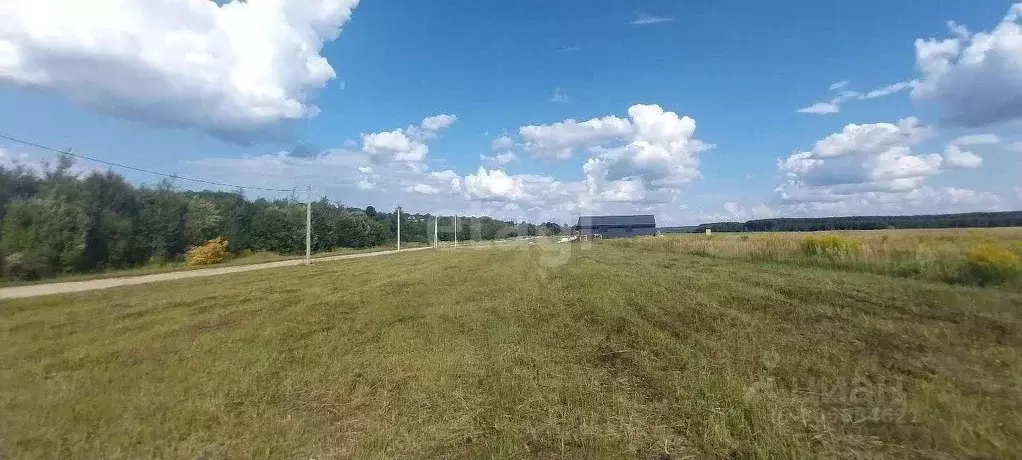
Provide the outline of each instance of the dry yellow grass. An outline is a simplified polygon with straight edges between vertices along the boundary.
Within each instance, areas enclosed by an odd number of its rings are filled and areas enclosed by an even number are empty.
[[[720,233],[709,236],[698,234],[684,234],[606,241],[611,244],[650,250],[757,261],[772,261],[936,280],[965,284],[1003,284],[1018,286],[1022,278],[1022,228],[995,228],[991,229],[947,229],[761,233]],[[812,249],[823,243],[838,247],[833,250]]]

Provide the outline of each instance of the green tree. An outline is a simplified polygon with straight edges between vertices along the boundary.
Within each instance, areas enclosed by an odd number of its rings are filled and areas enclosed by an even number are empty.
[[[305,211],[304,206],[293,205],[283,201],[259,206],[253,216],[250,229],[252,249],[290,254],[304,253],[305,245]]]
[[[79,203],[51,198],[36,198],[13,203],[9,208],[3,222],[3,239],[0,243],[0,250],[5,256],[5,275],[11,277],[33,279],[71,272],[81,268],[84,256],[88,223],[88,217]]]
[[[131,248],[133,229],[132,216],[136,214],[135,189],[120,176],[109,171],[105,173],[92,173],[82,183],[82,198],[84,209],[88,218],[83,266],[88,269],[95,268],[100,269],[110,267],[124,267],[141,261],[132,260]]]
[[[185,226],[188,200],[185,196],[174,191],[169,182],[163,181],[154,189],[141,189],[136,193],[140,208],[135,217],[132,252],[134,260],[147,261],[160,261],[173,259],[182,256],[187,248],[187,240]]]
[[[340,246],[357,248],[364,248],[373,246],[378,244],[379,235],[378,234],[379,229],[374,225],[374,221],[365,214],[354,212],[343,212],[337,216],[338,228],[338,232],[341,236],[339,243]]]
[[[192,246],[200,245],[219,236],[222,230],[223,216],[216,203],[211,199],[199,196],[193,196],[186,205],[185,220],[185,230],[187,245]]]

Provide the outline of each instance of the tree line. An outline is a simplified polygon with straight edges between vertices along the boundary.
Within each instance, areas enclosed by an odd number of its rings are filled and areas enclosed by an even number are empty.
[[[1022,211],[1008,211],[1004,212],[982,212],[951,214],[900,216],[858,216],[811,218],[779,218],[752,220],[745,222],[721,222],[704,224],[691,228],[691,232],[702,233],[707,229],[717,232],[770,232],[848,230],[909,229],[1007,227],[1022,226]]]
[[[242,192],[202,191],[178,191],[167,179],[154,186],[135,186],[113,171],[80,175],[72,173],[73,158],[62,155],[55,165],[38,172],[23,166],[0,167],[0,259],[4,279],[37,279],[66,274],[125,268],[181,260],[188,248],[218,237],[227,238],[232,254],[262,251],[284,254],[302,254],[305,250],[306,205],[293,196],[281,199],[247,198]],[[312,204],[312,251],[319,252],[343,248],[363,248],[396,244],[397,211],[381,212],[370,206],[364,209],[349,207],[323,199]],[[480,217],[458,218],[458,240],[477,240],[560,233],[560,226],[549,222],[541,225]],[[434,220],[431,214],[401,213],[401,241],[425,243],[432,241]],[[441,217],[438,235],[441,241],[454,239],[453,218]]]

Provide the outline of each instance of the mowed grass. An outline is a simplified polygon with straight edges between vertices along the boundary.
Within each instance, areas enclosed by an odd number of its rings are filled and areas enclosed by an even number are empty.
[[[535,244],[498,248],[430,251],[0,303],[0,448],[5,458],[667,458],[1022,458],[1022,294],[1012,291],[770,263],[736,261],[599,244],[588,246]]]

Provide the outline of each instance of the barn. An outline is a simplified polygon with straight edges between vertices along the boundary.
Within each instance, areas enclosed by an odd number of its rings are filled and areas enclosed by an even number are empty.
[[[585,237],[618,238],[638,236],[650,236],[656,234],[656,223],[653,215],[626,215],[622,216],[581,216],[573,229],[578,235]]]

